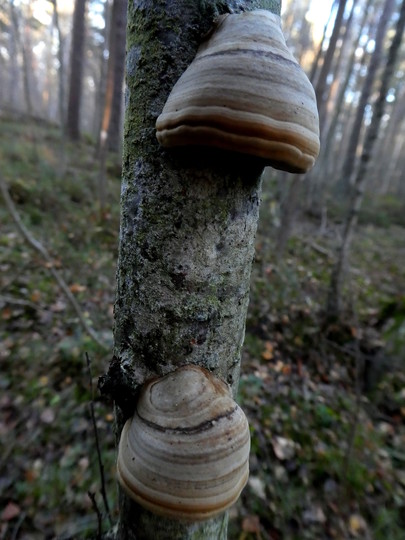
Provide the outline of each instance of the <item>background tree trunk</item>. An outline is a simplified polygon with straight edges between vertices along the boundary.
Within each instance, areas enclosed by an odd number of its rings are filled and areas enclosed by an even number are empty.
[[[336,318],[340,315],[341,309],[342,287],[344,273],[347,263],[353,231],[357,222],[358,213],[362,202],[367,178],[367,169],[378,133],[385,107],[389,86],[393,73],[404,30],[405,20],[405,0],[403,0],[401,8],[400,17],[398,21],[395,34],[388,55],[387,63],[382,78],[378,97],[374,107],[372,121],[367,131],[359,168],[356,177],[351,205],[346,221],[342,240],[336,264],[332,272],[331,282],[329,290],[327,313],[328,317],[332,318]]]
[[[375,40],[374,50],[368,67],[366,79],[365,79],[356,113],[356,115],[349,141],[348,148],[341,174],[340,185],[341,187],[339,191],[344,194],[348,192],[356,160],[356,154],[360,136],[365,109],[372,91],[372,86],[376,76],[377,70],[380,64],[383,50],[383,41],[386,34],[387,27],[395,4],[395,0],[386,0],[384,6],[378,25]]]
[[[194,150],[166,152],[158,145],[155,135],[155,122],[173,85],[193,58],[203,35],[209,30],[215,17],[229,10],[264,8],[280,13],[280,1],[212,1],[201,3],[178,0],[162,4],[149,0],[130,2],[128,14],[127,57],[128,97],[126,103],[121,210],[121,224],[115,312],[115,358],[101,384],[102,390],[112,396],[117,404],[117,435],[121,430],[124,420],[133,413],[136,390],[148,377],[165,374],[186,363],[194,363],[205,367],[230,384],[235,394],[238,385],[241,351],[243,340],[259,207],[261,165],[244,157],[239,160],[222,153]],[[202,523],[182,523],[161,518],[143,509],[121,492],[118,539],[225,539],[227,534],[227,514]]]
[[[75,5],[73,21],[72,40],[72,44],[70,62],[70,78],[68,104],[66,124],[66,128],[68,136],[71,140],[78,140],[80,136],[80,128],[79,124],[80,116],[80,105],[82,90],[83,67],[84,61],[85,18],[86,0],[76,0]]]
[[[32,63],[30,66],[31,51],[28,51],[26,41],[22,39],[20,25],[23,24],[25,37],[29,37],[29,33],[24,21],[21,21],[13,1],[10,2],[11,17],[17,42],[21,50],[22,58],[23,82],[24,93],[27,115],[33,115],[31,88],[31,82],[30,71],[32,68]]]
[[[323,211],[325,200],[326,183],[332,172],[332,145],[336,133],[336,129],[343,107],[344,99],[354,67],[356,58],[356,51],[361,39],[366,22],[370,6],[373,0],[367,0],[362,19],[359,28],[356,41],[352,44],[352,53],[347,64],[344,79],[340,84],[338,94],[333,107],[333,113],[327,115],[325,123],[323,127],[322,134],[321,150],[316,167],[316,171],[310,175],[310,180],[307,186],[308,193],[307,200],[307,208],[309,209],[314,206]]]
[[[112,19],[112,26],[111,30],[114,34],[113,38],[115,43],[114,52],[114,63],[113,92],[111,108],[111,114],[108,131],[108,149],[117,153],[121,147],[121,132],[123,96],[124,70],[125,66],[125,44],[127,11],[127,0],[114,0]]]
[[[324,122],[324,116],[327,97],[327,76],[331,70],[332,62],[335,54],[337,42],[341,30],[345,8],[347,0],[339,0],[339,5],[327,51],[325,55],[323,63],[315,88],[315,92],[317,101],[320,124],[321,127]]]

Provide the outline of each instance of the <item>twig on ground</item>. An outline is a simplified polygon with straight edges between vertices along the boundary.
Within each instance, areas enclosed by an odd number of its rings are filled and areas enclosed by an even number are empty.
[[[93,395],[93,388],[91,366],[90,358],[87,352],[85,353],[89,377],[91,397],[90,406],[90,410],[95,439],[98,459],[99,470],[101,482],[101,492],[105,509],[109,522],[110,526],[114,525],[113,524],[110,511],[109,506],[105,485],[104,467],[102,462],[102,458],[100,449],[98,433],[96,421],[95,417]]]
[[[0,298],[0,303],[20,306],[32,308],[31,309],[37,310],[42,309],[38,305],[32,302],[22,299],[14,298],[11,296],[5,295],[1,295]]]
[[[331,258],[332,258],[332,254],[330,251],[316,243],[303,239],[304,244],[305,243],[315,251],[320,254],[326,257]]]
[[[40,253],[47,263],[46,267],[55,279],[64,294],[72,306],[78,317],[80,322],[84,329],[88,334],[99,346],[105,350],[109,348],[103,341],[101,341],[94,329],[90,326],[84,317],[80,307],[62,276],[55,268],[51,257],[45,247],[33,237],[23,223],[13,202],[10,196],[5,182],[0,174],[0,188],[7,208],[10,214],[13,219],[18,230],[28,244],[35,250]]]
[[[97,504],[95,497],[95,493],[88,491],[88,495],[92,503],[92,505],[97,517],[98,526],[97,535],[97,540],[101,540],[102,536],[102,516]]]

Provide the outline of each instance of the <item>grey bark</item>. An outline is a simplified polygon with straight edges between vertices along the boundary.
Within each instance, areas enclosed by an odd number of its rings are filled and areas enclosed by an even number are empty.
[[[351,242],[363,198],[364,192],[368,177],[367,170],[376,139],[377,139],[382,117],[383,116],[390,83],[394,70],[398,53],[400,47],[405,24],[405,0],[403,0],[401,5],[400,16],[397,23],[395,34],[388,53],[387,63],[382,76],[378,97],[374,107],[371,123],[367,130],[359,167],[356,175],[355,184],[355,188],[349,211],[346,219],[342,241],[335,266],[332,272],[331,282],[329,290],[327,313],[330,318],[335,318],[339,317],[341,310],[342,288],[344,274],[347,264]]]
[[[108,372],[100,382],[102,391],[112,396],[117,404],[117,436],[125,419],[133,413],[137,389],[149,377],[167,373],[186,363],[194,363],[205,367],[230,384],[235,394],[238,383],[256,228],[258,218],[262,164],[257,161],[213,151],[192,150],[165,152],[155,140],[155,122],[173,85],[193,58],[203,35],[209,30],[215,17],[223,12],[262,7],[280,13],[280,1],[205,0],[201,2],[179,0],[162,3],[151,0],[136,0],[129,3],[127,45],[127,93],[125,114],[120,238],[115,313],[115,355]],[[183,523],[158,517],[140,507],[121,492],[118,540],[149,539],[226,539],[227,514],[204,523]]]

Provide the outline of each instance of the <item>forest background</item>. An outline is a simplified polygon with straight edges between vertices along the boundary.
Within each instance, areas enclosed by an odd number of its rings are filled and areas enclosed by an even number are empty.
[[[239,396],[250,420],[252,440],[251,477],[239,503],[232,511],[230,537],[240,539],[405,538],[405,237],[405,53],[402,41],[404,2],[397,0],[283,1],[282,22],[288,45],[314,84],[320,116],[322,150],[315,168],[303,178],[265,169]],[[112,405],[97,395],[97,379],[106,369],[111,356],[114,294],[117,253],[124,85],[126,0],[93,1],[60,2],[0,0],[0,185],[3,195],[0,205],[0,412],[0,538],[76,538],[94,535],[117,517]],[[106,485],[100,475],[92,412],[97,426]]]

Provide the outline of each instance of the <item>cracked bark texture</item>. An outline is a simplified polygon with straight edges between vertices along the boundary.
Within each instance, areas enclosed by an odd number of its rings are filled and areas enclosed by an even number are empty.
[[[256,160],[212,150],[192,149],[165,151],[158,145],[155,134],[155,122],[173,85],[192,60],[204,34],[209,30],[215,17],[223,13],[264,8],[280,14],[280,0],[245,1],[233,0],[130,0],[128,10],[126,77],[127,81],[119,251],[115,313],[115,355],[109,371],[100,382],[101,391],[112,396],[117,405],[117,437],[125,420],[134,410],[137,389],[147,378],[167,373],[186,363],[194,363],[205,367],[230,384],[235,395],[237,388],[249,293],[251,266],[254,255],[254,242],[259,212],[261,163]],[[183,523],[158,517],[140,507],[120,492],[120,518],[117,536],[120,540],[147,539],[225,539],[227,535],[227,513],[203,523]]]

